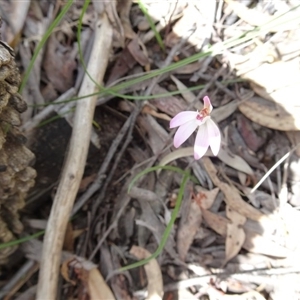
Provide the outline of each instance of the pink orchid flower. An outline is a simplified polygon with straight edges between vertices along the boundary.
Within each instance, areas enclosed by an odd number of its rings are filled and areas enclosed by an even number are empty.
[[[198,130],[195,142],[194,149],[194,157],[197,161],[207,152],[209,145],[213,153],[216,157],[220,149],[221,137],[220,131],[215,122],[211,119],[210,114],[213,108],[210,101],[209,97],[205,96],[203,99],[204,103],[204,108],[200,111],[186,111],[178,113],[170,122],[170,128],[179,127],[174,137],[174,146],[177,148],[185,142],[198,127]]]

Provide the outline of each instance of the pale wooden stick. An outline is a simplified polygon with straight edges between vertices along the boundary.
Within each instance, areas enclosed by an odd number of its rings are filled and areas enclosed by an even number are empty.
[[[62,247],[67,224],[70,214],[82,177],[84,169],[90,141],[91,130],[96,100],[96,95],[77,102],[77,104],[69,150],[63,169],[61,178],[51,211],[47,226],[43,248],[36,299],[41,300],[47,299],[52,300],[56,299],[57,285]],[[98,21],[95,30],[95,38],[93,47],[87,68],[90,75],[101,84],[105,73],[112,41],[112,28],[105,13]],[[86,74],[79,92],[79,96],[95,93],[96,87],[87,74]]]

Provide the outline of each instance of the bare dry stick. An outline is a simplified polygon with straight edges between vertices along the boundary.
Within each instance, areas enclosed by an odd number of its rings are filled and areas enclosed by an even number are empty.
[[[83,173],[90,141],[90,137],[93,117],[96,100],[96,96],[94,96],[78,102],[74,119],[74,123],[69,151],[66,159],[57,193],[54,200],[47,226],[44,242],[36,300],[50,299],[56,299],[57,284],[62,247],[67,224]],[[91,76],[100,83],[102,83],[108,60],[112,39],[112,28],[105,14],[104,13],[96,24],[94,44],[89,61],[88,67],[88,71]],[[96,89],[95,85],[86,74],[78,95],[81,96],[94,93]]]

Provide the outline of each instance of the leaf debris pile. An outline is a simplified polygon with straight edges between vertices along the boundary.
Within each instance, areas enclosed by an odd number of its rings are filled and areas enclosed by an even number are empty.
[[[297,100],[300,83],[299,55],[300,11],[298,1],[144,1],[124,1],[101,7],[113,28],[113,43],[103,85],[100,89],[93,121],[90,149],[84,173],[66,232],[60,269],[59,295],[61,299],[106,299],[142,299],[175,297],[193,299],[299,299],[300,267],[298,260],[300,247],[298,239],[300,194],[299,174],[299,106]],[[97,1],[90,3],[82,19],[80,38],[78,43],[77,28],[84,2],[76,1],[50,36],[37,57],[22,93],[30,108],[23,116],[23,132],[28,138],[30,147],[36,155],[37,181],[27,201],[23,215],[27,233],[32,234],[45,228],[58,183],[74,120],[75,101],[65,101],[77,96],[86,72],[81,62],[81,52],[86,65],[92,50],[94,29],[97,19]],[[15,49],[22,73],[26,71],[37,45],[61,9],[60,2],[25,2],[5,3],[1,10],[5,11],[3,39]],[[194,135],[179,149],[173,149],[169,120],[181,111],[201,109],[201,99],[208,94],[214,107],[212,117],[218,124],[223,136],[220,154],[216,158],[209,153],[199,161],[192,159]],[[23,255],[17,268],[7,264],[0,294],[19,298],[36,294],[38,263],[41,257],[42,239],[33,239],[20,246]],[[196,180],[189,180],[184,192],[182,204],[174,226],[160,255],[145,266],[121,273],[115,272],[122,267],[150,256],[159,247],[178,197],[182,175],[166,169],[148,173],[136,181],[128,193],[128,187],[137,174],[154,165],[173,165],[190,171]],[[256,187],[267,171],[287,153],[286,159]],[[12,275],[18,275],[20,279],[14,282]]]

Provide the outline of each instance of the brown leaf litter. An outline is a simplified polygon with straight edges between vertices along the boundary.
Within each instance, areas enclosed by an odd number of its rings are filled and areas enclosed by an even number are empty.
[[[94,36],[100,29],[95,25],[105,15],[112,33],[112,46],[105,57],[93,56],[93,62],[105,60],[97,65],[89,64],[96,69],[108,64],[105,75],[98,83],[107,87],[139,78],[149,71],[167,67],[215,44],[246,33],[267,22],[271,25],[257,37],[225,50],[221,56],[205,57],[168,73],[116,90],[119,94],[136,96],[137,101],[129,101],[108,93],[102,93],[97,100],[97,106],[91,120],[81,120],[93,125],[90,139],[88,131],[77,133],[75,107],[84,107],[84,100],[55,104],[74,96],[86,94],[86,87],[99,91],[89,82],[79,59],[76,31],[83,1],[76,2],[53,32],[37,58],[22,95],[31,108],[23,116],[23,131],[29,138],[28,145],[36,155],[35,166],[38,176],[22,213],[24,225],[19,220],[15,229],[25,225],[25,235],[33,234],[53,221],[53,210],[57,208],[57,219],[66,206],[54,204],[60,192],[66,164],[82,159],[81,155],[69,158],[74,151],[71,134],[79,140],[77,149],[90,146],[83,176],[77,179],[78,192],[69,187],[63,202],[73,193],[75,202],[70,220],[65,216],[66,232],[60,228],[65,251],[41,258],[45,241],[34,239],[23,244],[15,255],[10,257],[1,274],[0,296],[6,299],[39,299],[41,284],[34,275],[40,266],[45,278],[49,275],[43,266],[57,260],[60,267],[53,277],[59,276],[57,290],[63,299],[172,299],[177,296],[181,299],[299,299],[299,243],[298,232],[300,216],[298,211],[300,190],[299,181],[299,106],[296,98],[299,93],[299,10],[296,1],[214,1],[210,3],[187,1],[142,1],[161,36],[167,51],[161,51],[146,17],[135,2],[129,0],[107,3],[92,0],[84,16],[80,43],[87,66],[95,45]],[[23,75],[41,38],[62,7],[60,1],[23,3],[13,1],[0,6],[3,17],[3,39],[15,48],[17,62]],[[193,157],[194,134],[180,149],[173,149],[169,120],[181,111],[202,109],[202,97],[208,94],[214,107],[212,117],[222,131],[222,146],[217,158],[210,153],[197,162]],[[169,170],[161,170],[149,173],[140,178],[128,194],[128,186],[138,173],[156,165],[172,165],[191,172],[195,180],[189,180],[184,193],[182,206],[163,250],[158,257],[142,267],[121,273],[116,272],[121,267],[150,256],[160,244],[177,199],[182,175]],[[252,193],[252,189],[269,169],[288,152],[290,156]],[[20,126],[19,117],[4,107],[2,122]],[[176,90],[179,94],[140,101],[139,96],[147,97],[164,94]],[[28,188],[25,174],[16,184],[23,194]],[[4,220],[8,202],[1,196],[0,218]],[[22,204],[6,197],[16,206],[8,212],[16,217]],[[283,17],[283,22],[274,23],[273,18],[289,10],[291,14]],[[17,94],[17,80],[6,92]],[[11,240],[20,231],[14,230],[3,242]],[[200,85],[204,88],[192,92],[186,89]],[[46,103],[54,104],[46,107],[33,105]],[[17,162],[12,167],[19,169]]]

